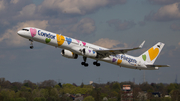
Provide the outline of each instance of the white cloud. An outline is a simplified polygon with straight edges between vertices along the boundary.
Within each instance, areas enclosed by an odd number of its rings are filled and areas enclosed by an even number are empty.
[[[60,22],[58,23],[67,24],[67,27],[62,27],[60,28],[56,26],[58,25],[52,25],[51,27],[57,28],[54,30],[58,30],[57,29],[59,30],[55,32],[61,33],[65,35],[70,37],[79,38],[85,35],[92,34],[94,34],[92,33],[96,30],[95,21],[92,19],[88,18],[84,18],[79,21],[76,19],[68,19],[71,20],[70,22],[66,20],[64,21],[58,21]]]
[[[133,21],[125,21],[127,20],[122,21],[117,19],[113,19],[108,21],[107,20],[108,25],[112,27],[115,27],[117,31],[118,30],[122,30],[120,31],[127,30],[132,28],[137,24]]]
[[[31,4],[29,5],[28,5],[22,8],[21,12],[20,10],[20,15],[18,16],[31,17],[34,15],[35,15],[36,5],[35,4]]]
[[[145,26],[146,24],[146,22],[144,21],[140,21],[137,23],[141,26]]]
[[[167,56],[172,58],[179,57],[180,49],[180,42],[178,43],[174,46],[167,46],[166,49],[165,53],[166,52],[165,54],[169,55]],[[169,49],[170,49],[170,50],[169,51]]]
[[[6,1],[2,0],[0,2],[0,11],[4,10],[5,8],[5,2]]]
[[[17,4],[19,1],[20,0],[11,0],[10,3]]]
[[[126,43],[122,43],[116,40],[112,40],[107,38],[102,38],[97,41],[92,44],[94,44],[98,45],[102,47],[109,48],[115,48],[113,47],[120,48],[126,48],[128,45]]]
[[[171,24],[170,28],[175,31],[180,31],[180,24],[174,23],[172,24]]]
[[[62,25],[66,25],[74,23],[77,23],[78,19],[77,18],[73,18],[61,19],[57,18],[55,19],[51,19],[50,18],[49,23],[53,25],[58,25],[58,26]]]
[[[12,28],[5,31],[5,32],[0,39],[0,43],[4,43],[4,41],[6,45],[13,46],[20,46],[27,45],[27,42],[29,42],[25,39],[21,37],[17,34],[17,31],[25,27],[37,27],[43,29],[45,29],[48,25],[48,21],[44,20],[42,21],[34,20],[32,21],[28,21],[19,23],[15,26]]]
[[[3,59],[5,58],[5,55],[3,53],[1,56],[0,54],[0,58]]]
[[[151,13],[147,16],[145,16],[145,19],[148,20],[163,21],[164,21],[179,20],[180,18],[180,8],[179,10],[180,6],[180,2],[178,3],[177,3],[166,5],[162,7],[155,13],[151,14]]]
[[[170,4],[180,1],[178,0],[147,0],[150,2],[154,4]]]
[[[156,14],[154,15],[155,19],[166,17],[174,19],[180,18],[180,12],[178,8],[178,4],[180,3],[175,3],[173,4],[167,5],[160,8]]]
[[[88,12],[92,12],[97,9],[101,7],[113,5],[120,4],[122,4],[126,2],[126,0],[44,0],[44,2],[39,7],[40,10],[45,10],[46,12],[46,9],[57,10],[59,12],[70,14],[84,14]]]
[[[82,19],[78,22],[78,23],[71,26],[71,28],[69,28],[71,32],[74,32],[82,34],[90,34],[95,31],[95,27],[96,29],[95,24],[94,20],[93,20],[89,18],[84,18]]]

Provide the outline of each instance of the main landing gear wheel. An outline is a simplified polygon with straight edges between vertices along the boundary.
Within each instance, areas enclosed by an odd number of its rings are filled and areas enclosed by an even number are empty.
[[[30,45],[30,49],[33,49],[35,47],[31,46]]]
[[[81,65],[84,65],[86,68],[88,65],[88,63],[82,62],[81,61]]]
[[[87,57],[83,57],[84,62],[81,62],[81,65],[85,65],[83,66],[88,67],[88,63],[86,63]]]
[[[35,48],[33,46],[33,40],[29,39],[30,43],[31,41],[30,45],[30,49],[31,49]]]
[[[92,63],[94,64],[92,65],[100,66],[100,62],[99,64],[98,61],[96,61]]]

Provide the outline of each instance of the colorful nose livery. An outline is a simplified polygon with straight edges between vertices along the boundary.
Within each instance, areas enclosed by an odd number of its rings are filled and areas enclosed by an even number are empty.
[[[32,37],[34,37],[36,35],[37,31],[35,28],[30,28],[30,32]]]

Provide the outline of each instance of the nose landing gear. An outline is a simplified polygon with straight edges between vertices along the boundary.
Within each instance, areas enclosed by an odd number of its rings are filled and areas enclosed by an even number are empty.
[[[33,46],[33,40],[29,39],[30,43],[31,41],[30,45],[30,49],[31,49],[35,48]]]

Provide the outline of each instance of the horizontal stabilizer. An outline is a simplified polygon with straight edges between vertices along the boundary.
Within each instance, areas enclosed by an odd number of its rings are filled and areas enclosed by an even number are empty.
[[[171,67],[168,65],[145,65],[148,67]]]

